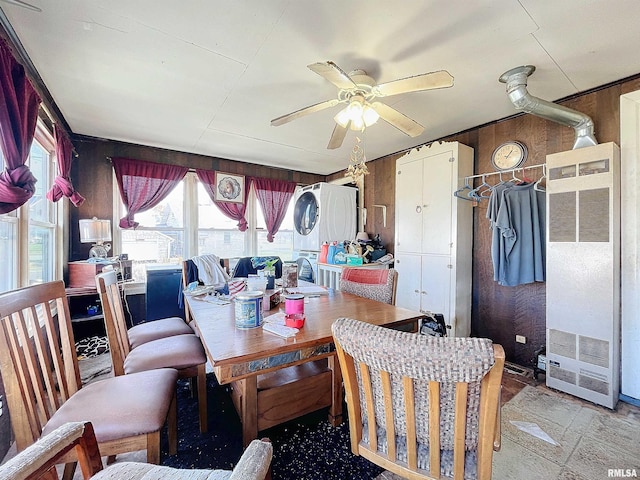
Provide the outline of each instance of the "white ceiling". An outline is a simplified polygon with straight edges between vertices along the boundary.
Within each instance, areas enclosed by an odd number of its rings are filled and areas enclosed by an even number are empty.
[[[343,107],[337,106],[274,128],[269,122],[273,118],[337,96],[336,87],[306,67],[310,63],[332,60],[344,70],[363,69],[379,83],[442,69],[449,71],[456,78],[453,88],[403,94],[382,100],[426,127],[422,136],[411,138],[382,121],[368,128],[364,137],[367,160],[377,158],[516,113],[497,77],[510,68],[530,63],[538,68],[528,81],[530,94],[551,101],[640,72],[640,0],[480,0],[466,1],[438,0],[181,0],[24,0],[43,9],[38,13],[3,1],[0,5],[73,133],[327,175],[345,168],[356,136],[350,131],[340,149],[325,149],[334,127],[333,116]]]

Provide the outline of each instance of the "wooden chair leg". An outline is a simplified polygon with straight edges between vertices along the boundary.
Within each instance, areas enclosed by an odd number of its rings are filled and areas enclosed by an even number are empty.
[[[206,364],[202,364],[197,367],[197,389],[199,409],[200,432],[205,434],[208,430],[207,396]]]
[[[77,464],[77,462],[71,462],[65,464],[63,472],[63,477],[62,475],[63,480],[72,480],[73,476],[74,476]]]
[[[177,454],[178,437],[177,432],[177,396],[178,395],[174,394],[169,410],[167,418],[168,434],[168,451],[169,455],[173,455]]]
[[[160,465],[160,431],[158,431],[147,434],[147,463],[151,464]]]
[[[109,465],[115,463],[116,459],[116,455],[111,455],[107,457],[107,465]]]

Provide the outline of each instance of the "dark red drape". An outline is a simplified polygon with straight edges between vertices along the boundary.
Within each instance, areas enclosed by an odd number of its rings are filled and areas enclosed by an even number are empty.
[[[121,158],[113,158],[112,161],[122,200],[127,209],[127,215],[120,220],[119,224],[122,229],[136,228],[139,224],[134,221],[134,215],[139,212],[147,211],[161,202],[186,175],[188,168],[179,166]]]
[[[238,229],[243,232],[247,230],[247,222],[245,217],[249,188],[249,182],[245,184],[243,203],[222,202],[214,200],[216,197],[215,193],[216,189],[215,172],[213,171],[196,169],[197,176],[202,183],[211,200],[223,213],[227,217],[238,222]]]
[[[256,190],[256,194],[264,216],[268,232],[267,237],[267,242],[273,242],[273,237],[277,232],[283,220],[296,186],[294,182],[279,180],[253,177],[252,182]]]
[[[71,181],[70,176],[71,167],[73,159],[72,154],[73,146],[66,133],[56,124],[54,127],[54,132],[56,144],[56,157],[58,164],[58,174],[51,189],[47,192],[46,196],[51,202],[56,202],[64,196],[68,198],[77,207],[81,205],[85,200],[83,196],[75,190]]]
[[[36,179],[25,164],[29,154],[35,131],[39,106],[41,99],[29,81],[22,66],[17,63],[5,41],[0,39],[0,143],[6,163],[6,169],[0,175],[0,214],[14,211],[29,200],[35,192]]]

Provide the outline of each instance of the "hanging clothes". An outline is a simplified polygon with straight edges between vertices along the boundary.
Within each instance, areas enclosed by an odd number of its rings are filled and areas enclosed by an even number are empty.
[[[504,258],[504,239],[499,228],[497,227],[498,215],[502,201],[504,191],[515,185],[509,181],[505,183],[501,183],[492,187],[492,192],[490,196],[486,216],[489,220],[492,233],[491,246],[491,254],[494,276],[494,281],[499,282],[503,275],[504,266],[506,263],[506,258]]]
[[[490,202],[487,216],[490,220],[493,231],[492,238],[492,259],[494,263],[494,278],[500,285],[513,286],[545,280],[545,247],[546,235],[545,231],[546,197],[545,193],[534,189],[534,183],[519,185],[513,184],[495,187]]]

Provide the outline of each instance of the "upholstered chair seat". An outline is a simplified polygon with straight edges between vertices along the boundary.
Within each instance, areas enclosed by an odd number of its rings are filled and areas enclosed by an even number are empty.
[[[160,430],[166,419],[166,413],[172,400],[178,374],[176,370],[165,368],[119,377],[109,378],[86,385],[64,403],[60,407],[43,427],[42,436],[46,435],[67,422],[82,421],[90,421],[94,426],[97,442],[102,443],[122,438]],[[118,412],[116,417],[113,412]]]
[[[167,367],[179,369],[186,368],[206,362],[206,356],[200,339],[196,335],[193,334],[189,335],[180,335],[163,338],[143,344],[136,348],[131,350],[124,360],[124,374],[129,374],[159,368],[165,368]]]
[[[143,344],[160,339],[178,335],[193,334],[194,332],[190,326],[182,319],[178,317],[169,317],[151,322],[143,323],[134,326],[127,331],[132,350]]]

